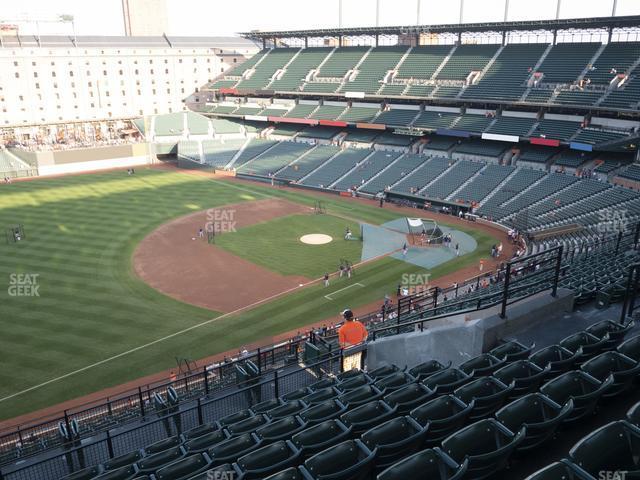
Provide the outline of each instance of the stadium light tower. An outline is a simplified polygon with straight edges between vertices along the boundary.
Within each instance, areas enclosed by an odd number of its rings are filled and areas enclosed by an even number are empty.
[[[508,18],[509,2],[509,0],[505,0],[504,18],[503,21],[506,22],[507,22]]]
[[[420,25],[420,14],[421,4],[421,0],[417,0],[417,8],[416,21],[416,25]]]
[[[561,0],[557,0],[556,16],[556,20],[559,19],[560,15],[561,5]]]
[[[617,0],[613,0],[612,15],[613,16],[617,15],[616,14],[617,6]]]
[[[376,24],[375,22],[376,27],[379,27],[380,25],[380,0],[376,0]]]
[[[459,23],[462,24],[463,22],[464,3],[464,0],[460,0],[460,4],[459,19]]]
[[[339,28],[342,28],[342,0],[339,0],[338,3],[339,10],[338,14],[339,18]]]

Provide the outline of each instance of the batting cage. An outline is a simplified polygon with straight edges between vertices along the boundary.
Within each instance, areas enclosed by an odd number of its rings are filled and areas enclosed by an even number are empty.
[[[430,219],[412,218],[406,218],[407,226],[411,243],[414,245],[423,246],[434,244],[442,244],[444,235],[435,220]]]

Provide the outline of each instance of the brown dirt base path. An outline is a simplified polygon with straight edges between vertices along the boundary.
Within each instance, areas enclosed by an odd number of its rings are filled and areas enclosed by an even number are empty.
[[[209,222],[215,222],[226,229],[243,227],[293,214],[311,213],[309,207],[278,199],[266,199],[231,205],[190,214],[164,224],[146,237],[137,247],[133,256],[134,271],[142,280],[155,289],[178,300],[219,312],[228,313],[266,299],[308,282],[304,276],[284,276],[264,268],[207,242],[206,238],[198,238],[198,231]]]

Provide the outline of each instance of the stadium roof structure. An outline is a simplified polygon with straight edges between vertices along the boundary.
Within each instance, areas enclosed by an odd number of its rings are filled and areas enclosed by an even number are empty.
[[[191,37],[179,36],[140,36],[136,37],[126,36],[82,36],[54,35],[43,36],[27,35],[0,36],[0,47],[9,48],[18,48],[22,47],[35,48],[41,47],[54,48],[92,47],[97,48],[202,48],[237,49],[255,47],[254,43],[249,39],[233,36],[217,36],[213,37],[195,36]]]
[[[601,29],[610,30],[618,28],[629,28],[640,27],[640,15],[626,16],[536,20],[501,22],[488,22],[457,24],[385,26],[375,27],[355,27],[272,31],[254,31],[239,33],[243,37],[257,41],[287,38],[324,37],[357,36],[366,35],[396,35],[450,33],[484,32],[528,31],[545,30],[543,31],[587,29]]]

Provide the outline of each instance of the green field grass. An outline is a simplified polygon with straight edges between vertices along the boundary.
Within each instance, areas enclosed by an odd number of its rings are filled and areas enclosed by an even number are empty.
[[[362,243],[358,240],[344,241],[345,228],[349,228],[357,237],[359,230],[359,224],[331,215],[291,215],[242,228],[235,232],[223,234],[215,238],[217,245],[268,269],[286,275],[301,275],[311,279],[316,279],[328,272],[332,273],[336,271],[342,258],[357,264],[361,259]],[[303,234],[319,233],[331,236],[335,240],[325,245],[310,245],[302,243],[299,239]]]
[[[159,225],[179,216],[217,206],[271,197],[278,197],[312,206],[317,198],[315,194],[226,181],[214,181],[184,173],[142,169],[133,177],[117,172],[47,179],[2,186],[0,193],[0,229],[19,222],[25,225],[27,239],[17,244],[0,243],[0,401],[0,418],[8,418],[173,367],[176,355],[196,359],[222,352],[334,316],[346,305],[353,308],[381,299],[385,292],[393,292],[402,273],[420,273],[424,270],[387,257],[358,269],[357,279],[367,287],[347,289],[329,301],[323,295],[345,287],[347,280],[333,283],[328,289],[315,285],[241,314],[215,320],[217,313],[180,303],[153,290],[132,274],[131,257],[136,245]],[[378,224],[397,218],[395,213],[369,205],[324,196],[329,213]],[[474,262],[494,241],[491,237],[471,231],[479,243],[477,251],[429,271],[433,279]],[[37,274],[38,296],[9,296],[9,287],[16,274]]]

